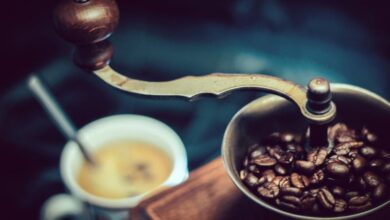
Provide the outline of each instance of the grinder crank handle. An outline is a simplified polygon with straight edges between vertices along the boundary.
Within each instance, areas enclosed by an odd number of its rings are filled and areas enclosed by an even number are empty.
[[[311,101],[307,97],[307,90],[301,86],[289,81],[284,80],[276,77],[259,74],[237,74],[215,73],[202,76],[187,76],[170,81],[156,82],[144,81],[130,78],[119,73],[114,70],[107,64],[103,68],[93,71],[96,75],[108,84],[123,91],[140,95],[160,97],[179,97],[189,99],[193,99],[203,95],[213,95],[219,97],[226,95],[236,90],[248,89],[255,90],[260,90],[279,95],[288,99],[298,106],[303,116],[312,122],[318,124],[327,123],[332,120],[335,115],[335,105],[328,99],[326,104],[328,104],[324,112],[320,113],[316,112],[315,108],[310,108]],[[320,78],[316,78],[311,83],[328,83]]]
[[[219,96],[225,95],[232,91],[244,89],[251,89],[262,90],[282,96],[288,99],[297,105],[303,116],[313,124],[321,125],[329,122],[335,117],[336,111],[335,105],[331,101],[331,95],[329,85],[326,80],[319,78],[312,80],[309,84],[308,90],[292,82],[270,76],[258,74],[233,74],[215,73],[203,76],[188,76],[170,81],[160,82],[151,82],[134,79],[119,73],[114,70],[108,65],[113,53],[112,45],[106,40],[111,34],[118,23],[119,17],[119,10],[114,0],[62,0],[54,11],[54,23],[56,31],[66,40],[75,44],[74,61],[79,67],[93,72],[100,78],[108,84],[116,88],[126,92],[148,96],[157,96],[182,97],[192,99],[205,94]]]

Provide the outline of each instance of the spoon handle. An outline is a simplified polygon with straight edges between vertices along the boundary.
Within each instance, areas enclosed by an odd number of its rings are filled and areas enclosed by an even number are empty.
[[[78,138],[77,131],[74,125],[59,105],[49,90],[47,85],[36,75],[33,74],[28,78],[27,83],[29,88],[33,93],[42,106],[48,114],[52,119],[56,126],[68,140],[74,141],[79,147],[85,159],[91,164],[95,164],[93,159],[85,147]]]

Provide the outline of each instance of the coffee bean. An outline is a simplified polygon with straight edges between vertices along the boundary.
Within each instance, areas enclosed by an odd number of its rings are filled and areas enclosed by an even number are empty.
[[[368,130],[369,129],[363,128],[362,131],[362,136],[364,137],[365,141],[370,142],[368,143],[373,143],[377,142],[377,138],[378,139],[376,135]]]
[[[381,182],[379,177],[374,173],[370,171],[366,171],[363,175],[363,177],[368,186],[373,187],[377,187]]]
[[[345,132],[340,133],[337,137],[336,135],[336,138],[337,142],[341,143],[345,143],[355,141],[357,139],[355,131],[349,130]]]
[[[321,188],[313,188],[315,189],[310,189],[309,192],[310,194],[316,197],[320,189]]]
[[[333,211],[338,213],[343,212],[344,212],[347,207],[347,202],[345,200],[341,199],[336,199],[335,202]]]
[[[281,165],[280,164],[276,164],[274,168],[275,172],[281,175],[285,175],[287,172],[287,170]]]
[[[279,148],[269,149],[269,153],[272,157],[276,158],[277,161],[282,164],[289,164],[293,161],[294,157],[293,153],[284,151],[281,149]]]
[[[359,155],[352,161],[352,167],[353,167],[355,171],[360,172],[365,168],[367,163],[365,158]]]
[[[340,135],[339,134],[343,132],[347,132],[348,131],[348,127],[344,124],[342,123],[338,123],[333,126],[328,128],[328,138],[333,141],[337,138],[335,137]]]
[[[282,133],[280,137],[280,140],[284,143],[289,143],[294,141],[294,135],[290,133],[289,133],[285,132],[287,133]]]
[[[318,193],[317,196],[317,200],[322,206],[323,207],[327,209],[332,209],[335,203],[335,199],[331,192],[327,189],[325,188],[321,188]]]
[[[369,209],[372,205],[372,204],[370,201],[362,205],[349,205],[348,208],[349,209],[353,211],[361,211]]]
[[[364,142],[360,141],[352,141],[344,144],[347,145],[348,145],[350,149],[358,149],[362,147],[363,145],[364,147]]]
[[[301,204],[300,198],[297,197],[292,195],[284,195],[280,198],[283,200],[289,203],[291,203],[295,205],[300,206]]]
[[[313,196],[315,195],[311,193],[310,190],[304,190],[302,194],[302,197],[309,195],[313,195]]]
[[[266,198],[271,198],[269,199],[276,198],[278,196],[280,191],[278,186],[275,184],[271,182],[268,182],[259,187],[258,188],[257,190],[260,195]]]
[[[327,155],[327,151],[326,148],[314,148],[309,151],[307,155],[307,160],[312,162],[316,165],[314,166],[319,166],[323,164],[325,160]]]
[[[313,184],[317,184],[323,181],[325,177],[325,175],[323,171],[321,170],[317,170],[310,178],[310,183]]]
[[[283,176],[275,176],[272,180],[272,182],[276,184],[278,187],[280,183],[280,182],[283,178]]]
[[[250,158],[253,159],[261,155],[264,155],[266,152],[266,148],[262,146],[260,146],[256,144],[253,151],[250,154]]]
[[[341,134],[342,135],[336,137],[336,141],[339,143],[344,143],[351,142],[355,140],[355,137],[347,133],[345,133]]]
[[[291,164],[294,159],[294,154],[290,152],[283,152],[285,153],[281,154],[278,160],[279,163],[286,164]]]
[[[381,169],[381,171],[386,173],[390,171],[390,162],[386,162]]]
[[[349,200],[348,204],[351,205],[362,205],[368,202],[370,198],[368,195],[365,195],[361,196],[355,196],[349,199]]]
[[[271,182],[275,177],[276,176],[273,170],[272,169],[268,169],[266,170],[262,173],[263,178],[264,177],[265,177],[267,182]]]
[[[368,163],[370,168],[374,169],[378,169],[382,168],[382,167],[384,164],[385,163],[383,159],[381,159],[375,158],[377,159],[373,159]]]
[[[360,149],[360,153],[364,156],[368,158],[374,157],[377,153],[377,150],[375,148],[368,146],[366,146]]]
[[[252,165],[249,165],[247,169],[248,169],[249,172],[256,174],[260,174],[261,172],[259,168],[255,165],[251,164]]]
[[[359,151],[356,149],[351,150],[348,154],[348,157],[352,160],[354,160],[357,156],[361,156],[359,154]]]
[[[334,149],[335,154],[340,155],[347,155],[351,150],[352,149],[356,149],[361,147],[365,144],[363,142],[357,141],[353,141],[349,142],[346,142],[338,144]]]
[[[313,162],[310,161],[298,160],[295,163],[295,165],[298,169],[299,170],[306,173],[311,173],[315,170],[315,166]]]
[[[307,188],[305,187],[309,186],[310,182],[308,178],[307,177],[303,175],[299,175],[298,173],[293,173],[290,175],[290,179],[293,186],[300,188]]]
[[[288,202],[282,201],[282,200],[278,198],[275,200],[277,205],[283,208],[291,210],[298,210],[299,208],[299,206]]]
[[[371,143],[375,143],[377,140],[377,136],[375,134],[371,133],[370,133],[365,136],[367,137],[365,137],[367,142]]]
[[[249,159],[247,157],[244,159],[243,166],[246,167],[247,167],[249,163]]]
[[[337,160],[340,162],[344,163],[344,164],[348,165],[353,161],[349,158],[344,156],[339,155],[341,156],[337,156]]]
[[[355,197],[359,195],[359,192],[355,191],[350,191],[346,193],[345,196],[348,200],[349,199]]]
[[[373,190],[373,194],[372,194],[374,198],[379,199],[383,198],[386,193],[387,190],[385,189],[387,189],[386,184],[382,183],[381,183]]]
[[[290,177],[288,176],[286,176],[282,178],[279,184],[280,187],[283,188],[292,186],[290,184]]]
[[[388,160],[390,160],[390,152],[386,150],[384,150],[382,149],[380,153],[380,155],[381,155],[383,159]]]
[[[331,188],[331,192],[336,196],[341,197],[343,197],[345,193],[345,189],[340,186],[335,186]]]
[[[345,164],[338,162],[331,162],[333,163],[329,163],[326,168],[328,172],[329,173],[334,176],[341,177],[345,177],[349,172],[349,168]]]
[[[300,147],[300,146],[293,143],[290,143],[286,145],[286,151],[294,153],[297,153],[299,151]]]
[[[316,197],[310,194],[308,194],[304,196],[301,199],[301,206],[303,209],[309,211],[307,210],[312,210],[313,207],[315,203],[316,199]]]
[[[258,156],[252,160],[252,164],[253,163],[259,166],[264,167],[268,167],[273,166],[278,162],[275,159],[267,155],[260,155]]]
[[[363,137],[369,133],[370,133],[370,132],[367,127],[364,126],[361,130],[361,134]]]
[[[251,152],[253,153],[250,154],[250,158],[252,158],[252,159],[257,157],[258,156],[263,155],[263,153],[259,150],[255,150]]]
[[[253,187],[257,185],[258,179],[258,177],[251,173],[249,173],[246,175],[245,182],[249,187]]]
[[[248,173],[249,172],[245,169],[244,169],[240,171],[239,175],[241,180],[244,180],[246,177]]]
[[[258,186],[264,184],[266,181],[267,183],[267,178],[264,176],[260,176],[262,177],[259,177],[257,184]]]
[[[278,145],[270,145],[265,147],[267,148],[266,149],[269,155],[273,157],[275,157],[275,153],[281,151],[283,151],[282,147]]]
[[[302,194],[302,190],[300,188],[294,187],[281,187],[280,190],[281,194],[285,195],[289,195],[300,196]]]
[[[344,156],[340,155],[334,155],[330,157],[328,161],[328,163],[337,162],[344,163],[345,165],[349,165],[351,163],[351,159],[348,158]]]
[[[344,143],[342,143],[340,144],[335,147],[334,148],[333,150],[336,155],[346,155],[350,152],[350,148],[347,142],[346,144]]]

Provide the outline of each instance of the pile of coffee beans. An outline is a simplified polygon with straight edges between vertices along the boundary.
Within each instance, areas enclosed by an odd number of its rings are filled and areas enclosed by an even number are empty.
[[[348,128],[345,124],[338,123],[328,129],[329,146],[317,147],[312,148],[304,145],[308,137],[295,136],[290,133],[272,133],[263,143],[250,146],[239,174],[240,178],[250,190],[261,198],[281,208],[298,213],[304,213],[318,215],[341,215],[359,212],[366,210],[389,199],[386,184],[390,183],[390,151],[385,150],[384,146],[379,146],[377,136],[366,128],[356,130]]]

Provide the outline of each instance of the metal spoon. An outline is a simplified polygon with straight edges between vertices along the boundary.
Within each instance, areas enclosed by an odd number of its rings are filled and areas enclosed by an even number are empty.
[[[37,75],[33,74],[28,78],[27,83],[29,88],[33,93],[42,106],[46,111],[52,120],[65,137],[67,139],[75,142],[79,148],[82,154],[88,163],[92,165],[97,165],[94,159],[79,139],[77,134],[77,130],[73,124],[59,105],[49,90],[47,86]]]

